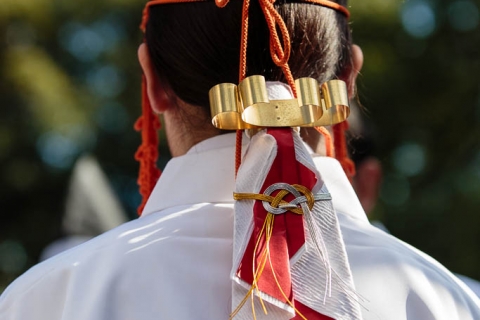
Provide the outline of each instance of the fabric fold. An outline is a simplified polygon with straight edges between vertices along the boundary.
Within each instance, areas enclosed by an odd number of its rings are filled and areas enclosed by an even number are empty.
[[[234,251],[231,275],[233,281],[232,296],[232,309],[236,319],[252,319],[252,313],[259,319],[361,319],[359,304],[355,291],[337,219],[329,197],[321,197],[310,210],[306,203],[302,203],[303,214],[296,214],[289,211],[281,214],[272,214],[266,211],[261,201],[247,200],[236,201],[235,207]],[[311,158],[298,133],[289,128],[264,130],[252,137],[237,176],[236,193],[264,193],[267,188],[277,183],[285,183],[291,185],[301,185],[315,194],[328,195],[328,191],[315,167]],[[296,198],[290,194],[283,199],[288,202]]]

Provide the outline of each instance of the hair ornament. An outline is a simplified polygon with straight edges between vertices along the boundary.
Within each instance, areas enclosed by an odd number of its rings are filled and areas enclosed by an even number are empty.
[[[212,88],[209,93],[213,126],[220,129],[233,130],[252,129],[258,127],[314,127],[330,125],[342,122],[349,116],[348,96],[345,82],[338,80],[331,80],[321,85],[314,78],[303,78],[295,80],[297,91],[297,98],[284,100],[269,100],[264,76],[251,76],[244,79],[238,86],[228,83],[220,84]]]

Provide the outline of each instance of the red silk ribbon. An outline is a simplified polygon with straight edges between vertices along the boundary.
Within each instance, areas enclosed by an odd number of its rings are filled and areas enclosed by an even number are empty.
[[[290,260],[302,247],[305,243],[303,216],[289,211],[275,216],[272,235],[269,244],[270,254],[273,268],[267,263],[257,283],[260,291],[288,305],[288,302],[278,287],[279,284],[290,301],[294,303],[296,309],[309,319],[315,319],[326,320],[331,318],[323,315],[298,302],[294,302],[294,296],[291,279]],[[271,128],[266,131],[276,139],[278,148],[276,157],[259,193],[264,193],[265,189],[276,183],[300,184],[312,190],[317,180],[314,173],[296,160],[292,129],[288,128]],[[252,284],[254,278],[252,264],[255,258],[256,266],[260,264],[260,257],[266,245],[264,238],[260,243],[255,253],[255,245],[259,236],[268,213],[263,206],[262,201],[256,201],[253,210],[254,229],[236,274],[245,282]],[[283,200],[290,201],[294,199],[293,195],[289,195]],[[292,319],[302,319],[298,314]]]

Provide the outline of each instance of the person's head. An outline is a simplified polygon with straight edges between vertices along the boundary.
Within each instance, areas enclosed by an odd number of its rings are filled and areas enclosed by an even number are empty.
[[[221,132],[212,126],[209,111],[208,90],[219,83],[228,82],[238,84],[239,71],[240,38],[242,19],[242,1],[231,0],[224,8],[218,8],[213,1],[159,5],[151,6],[145,36],[146,44],[139,49],[139,57],[147,80],[148,96],[154,110],[165,115],[170,145],[172,150],[172,139],[185,141],[186,146],[177,150],[173,146],[172,155],[180,155],[194,144]],[[315,78],[321,83],[328,80],[338,78],[346,81],[352,94],[356,75],[362,64],[361,52],[358,47],[352,47],[351,36],[347,18],[341,12],[318,5],[298,2],[276,1],[275,6],[287,26],[291,41],[291,50],[289,65],[294,78],[309,77]],[[249,12],[249,23],[246,68],[246,75],[264,75],[267,81],[285,81],[282,70],[273,63],[270,54],[270,34],[258,1],[251,1]],[[346,6],[346,0],[334,0],[342,5]]]

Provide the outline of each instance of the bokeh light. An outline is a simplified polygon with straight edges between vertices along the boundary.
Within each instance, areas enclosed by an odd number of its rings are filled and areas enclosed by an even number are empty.
[[[412,1],[407,1],[403,7],[401,11],[401,18],[402,24],[406,32],[412,36],[416,38],[426,38],[430,36],[435,30],[436,24],[436,19],[434,11],[431,5],[427,1],[419,0]]]
[[[71,167],[78,155],[91,149],[94,145],[96,141],[95,133],[88,128],[80,125],[69,127],[69,130],[64,130],[63,132],[55,131],[44,132],[37,140],[37,150],[43,162],[54,168],[61,169],[67,169]]]
[[[94,30],[86,26],[76,22],[70,22],[62,27],[59,32],[59,37],[61,45],[71,54],[80,61],[85,62],[89,62],[95,60],[102,52],[105,48],[104,39]]]
[[[118,17],[114,15],[107,15],[107,16],[96,22],[92,25],[91,29],[97,33],[102,39],[104,44],[104,51],[111,51],[115,50],[119,42],[125,37],[125,33],[123,21]]]
[[[403,144],[395,149],[393,155],[393,163],[395,167],[398,171],[406,176],[414,176],[420,174],[424,170],[426,163],[426,154],[425,149],[422,145],[412,142],[408,142]]]
[[[118,43],[126,34],[122,26],[121,20],[113,15],[108,15],[90,25],[83,24],[78,22],[68,22],[60,28],[58,35],[58,40],[63,48],[80,61],[86,63],[96,61],[103,52],[115,50]]]
[[[474,2],[467,0],[459,0],[450,4],[448,8],[448,18],[449,22],[454,29],[458,31],[464,32],[473,30],[478,27],[479,21],[479,11],[477,6]]]
[[[97,111],[95,115],[95,119],[100,128],[110,133],[120,133],[124,131],[130,124],[130,120],[127,112],[125,107],[121,104],[117,102],[110,102],[101,106]]]
[[[87,82],[89,87],[92,92],[101,97],[108,98],[113,98],[119,95],[123,90],[125,86],[125,81],[124,76],[120,70],[116,67],[112,65],[103,65],[96,68],[89,72],[87,76]]]
[[[37,142],[37,149],[43,161],[50,166],[61,169],[66,169],[70,167],[79,153],[80,149],[77,143],[72,139],[56,132],[46,132],[40,136]]]

